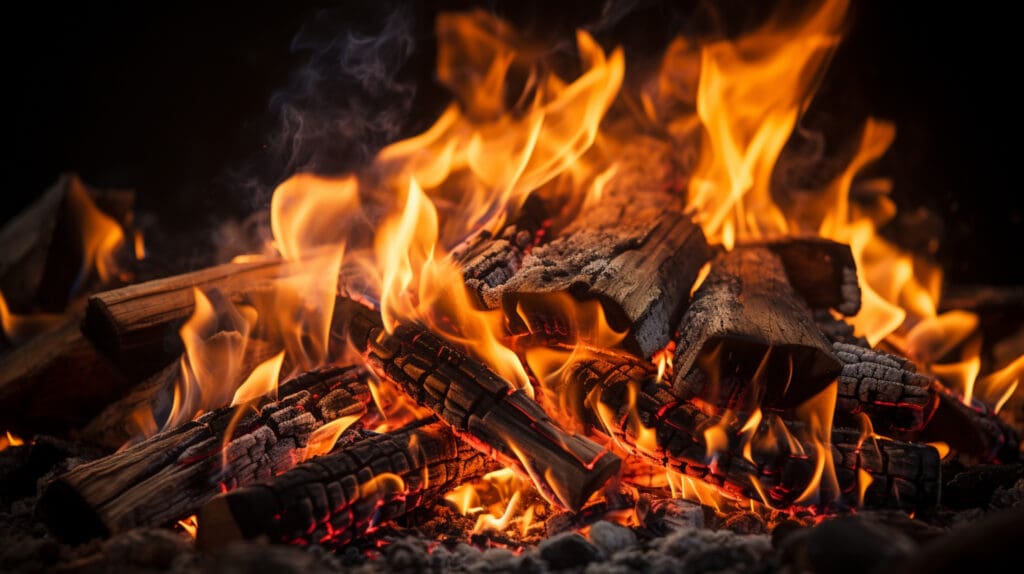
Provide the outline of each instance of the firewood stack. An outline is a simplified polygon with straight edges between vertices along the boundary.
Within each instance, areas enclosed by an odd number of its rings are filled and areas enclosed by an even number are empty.
[[[802,504],[818,512],[838,512],[861,505],[927,514],[939,505],[940,456],[927,441],[943,441],[984,461],[1004,461],[1017,455],[1017,436],[994,416],[962,405],[906,359],[872,349],[836,324],[835,315],[855,315],[861,303],[850,247],[818,238],[792,238],[742,244],[729,251],[711,248],[674,196],[659,190],[613,194],[550,238],[541,204],[529,202],[503,233],[475,236],[454,253],[479,306],[505,311],[512,341],[535,341],[574,353],[557,383],[532,372],[535,395],[513,386],[466,349],[415,323],[385,331],[378,310],[339,295],[333,332],[344,334],[361,359],[358,364],[321,367],[281,383],[277,399],[263,399],[243,412],[226,406],[69,472],[49,484],[39,508],[55,535],[71,540],[106,535],[133,527],[168,524],[198,512],[200,544],[214,546],[235,539],[265,537],[274,542],[349,542],[379,524],[436,500],[447,491],[494,468],[511,467],[528,478],[551,504],[575,512],[617,475],[627,455],[718,487],[722,492],[783,509]],[[231,299],[241,298],[252,281],[273,281],[285,266],[272,262],[224,266],[102,292],[89,299],[79,335],[91,352],[136,388],[155,388],[131,400],[151,400],[163,367],[176,361],[180,352],[171,335],[192,310],[191,286],[204,285]],[[550,301],[557,296],[601,303],[612,327],[627,333],[617,349],[589,349],[579,345]],[[42,363],[4,370],[0,394],[8,404],[35,405],[25,397],[47,393],[47,355],[25,346],[4,357],[4,364]],[[368,430],[379,413],[371,406],[370,375],[395,387],[434,415],[381,434]],[[314,430],[340,417],[358,417],[329,453],[302,462]],[[37,413],[19,412],[4,421],[23,434],[52,430],[32,426]],[[114,409],[96,412],[89,432],[119,425]],[[835,406],[808,419],[805,405],[831,393]],[[651,356],[674,348],[673,367],[659,375]],[[556,403],[578,405],[570,414],[544,409]],[[694,291],[695,281],[706,263],[711,271]],[[826,463],[834,467],[834,481],[821,477]],[[111,405],[118,395],[112,391],[101,402]],[[862,428],[866,416],[875,430]]]

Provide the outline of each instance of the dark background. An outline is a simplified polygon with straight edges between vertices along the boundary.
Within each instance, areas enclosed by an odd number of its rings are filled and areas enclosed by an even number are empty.
[[[281,105],[304,79],[298,73],[310,52],[291,49],[296,32],[314,22],[313,38],[330,38],[330,30],[371,37],[393,9],[379,2],[131,3],[102,2],[64,7],[39,5],[3,22],[6,151],[2,155],[4,220],[25,206],[63,171],[76,170],[92,185],[135,187],[140,211],[158,215],[160,237],[151,237],[152,244],[202,250],[195,242],[181,239],[210,228],[225,217],[244,215],[266,203],[273,184],[294,169],[318,163],[282,141]],[[1017,95],[1009,86],[1019,72],[1018,23],[1000,12],[995,3],[960,4],[948,9],[935,2],[856,1],[850,33],[835,60],[814,108],[821,113],[862,117],[869,113],[897,123],[897,141],[880,169],[895,180],[895,196],[902,207],[923,206],[939,214],[945,223],[940,257],[952,283],[1024,283],[1019,250],[1024,236],[1024,211],[1018,187],[1020,126]],[[331,150],[357,161],[391,137],[412,134],[429,124],[448,97],[431,79],[433,68],[432,21],[435,10],[480,5],[498,11],[531,31],[565,37],[573,27],[600,20],[603,6],[597,2],[455,2],[408,3],[409,31],[414,50],[394,60],[395,80],[416,90],[384,90],[387,96],[405,101],[400,121],[383,131],[354,132],[366,136],[358,149],[337,141]],[[746,2],[636,2],[615,2],[612,22],[598,38],[625,43],[628,55],[658,51],[677,30],[693,30],[709,20],[709,3],[725,16],[725,27],[734,31],[757,20]],[[360,81],[332,86],[359,101]],[[372,104],[375,92],[362,97]]]

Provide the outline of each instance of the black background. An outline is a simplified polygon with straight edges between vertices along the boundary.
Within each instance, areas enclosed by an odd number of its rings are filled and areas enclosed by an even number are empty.
[[[289,50],[294,34],[324,7],[332,7],[333,21],[372,31],[388,13],[380,2],[197,3],[78,3],[64,7],[40,5],[3,20],[5,150],[2,156],[3,220],[20,210],[63,171],[76,170],[92,185],[135,187],[140,210],[158,214],[163,233],[172,237],[209,227],[223,217],[248,213],[266,201],[270,183],[286,176],[290,167],[273,151],[277,125],[270,97],[285,87],[304,57]],[[946,224],[940,256],[953,283],[1024,283],[1020,252],[1024,235],[1024,215],[1018,182],[1022,167],[1018,94],[1009,87],[1020,72],[1019,25],[994,3],[959,3],[948,9],[938,2],[855,1],[850,34],[838,53],[815,108],[830,114],[863,117],[870,113],[897,123],[897,141],[880,169],[895,179],[895,195],[901,206],[925,206],[941,215]],[[408,135],[428,125],[447,97],[433,81],[432,14],[437,10],[479,5],[498,11],[526,29],[557,35],[600,18],[602,6],[599,2],[449,2],[414,3],[416,51],[400,73],[418,86],[410,117],[401,130]],[[628,54],[659,49],[676,31],[687,29],[709,12],[705,2],[618,2],[636,8],[609,30],[606,40],[625,42]],[[717,3],[728,28],[738,28],[756,19],[739,0]]]

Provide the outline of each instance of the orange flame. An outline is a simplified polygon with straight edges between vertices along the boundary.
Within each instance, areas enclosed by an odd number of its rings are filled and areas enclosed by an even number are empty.
[[[118,277],[120,270],[116,260],[117,251],[125,244],[124,231],[118,223],[97,206],[81,181],[77,177],[72,179],[68,188],[67,201],[81,235],[82,249],[81,265],[76,285],[81,285],[93,269],[102,284],[109,284]]]
[[[271,394],[276,396],[280,372],[284,359],[284,351],[281,352],[257,366],[237,389],[230,404],[232,407],[249,403]]]
[[[0,435],[0,452],[10,447],[15,447],[24,445],[25,441],[16,435],[12,434],[10,431],[6,431],[3,435]]]
[[[193,540],[195,540],[198,527],[197,515],[192,515],[182,520],[178,520],[177,525]]]
[[[826,388],[797,408],[798,417],[808,425],[808,440],[813,444],[815,451],[814,457],[815,463],[814,476],[800,496],[796,499],[797,503],[820,501],[821,484],[824,479],[834,497],[839,495],[838,480],[836,476],[831,446],[831,436],[832,424],[838,392],[838,384],[834,382]]]
[[[334,447],[338,440],[345,431],[362,418],[362,414],[355,414],[339,418],[323,425],[315,430],[310,436],[307,442],[301,461],[305,461],[317,456],[323,455],[329,453]]]
[[[16,314],[11,312],[2,292],[0,292],[0,334],[13,344],[18,345],[40,334],[51,330],[62,322],[65,317],[59,314],[38,313],[24,314]]]

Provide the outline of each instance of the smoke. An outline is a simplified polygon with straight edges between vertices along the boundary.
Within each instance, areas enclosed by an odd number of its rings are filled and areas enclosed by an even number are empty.
[[[397,6],[371,23],[354,21],[351,14],[328,10],[320,12],[298,32],[292,43],[291,51],[305,60],[293,74],[288,86],[274,94],[269,105],[278,122],[277,137],[271,142],[270,156],[281,162],[281,170],[285,176],[298,171],[333,173],[348,171],[369,161],[381,147],[398,137],[408,116],[416,90],[415,78],[401,72],[414,52],[414,16],[408,6]]]

